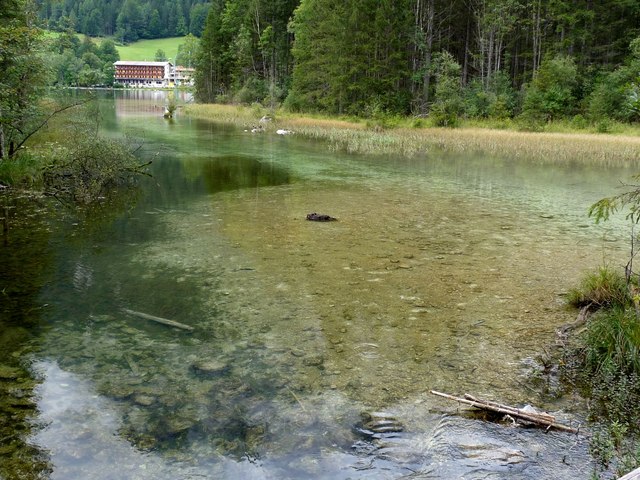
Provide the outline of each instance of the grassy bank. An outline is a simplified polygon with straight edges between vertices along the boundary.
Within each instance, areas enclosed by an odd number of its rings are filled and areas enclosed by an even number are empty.
[[[535,132],[521,130],[528,127],[510,121],[496,122],[469,122],[456,129],[430,127],[428,120],[395,118],[373,120],[351,119],[335,119],[316,116],[305,116],[277,112],[274,121],[265,125],[265,130],[287,129],[305,137],[327,141],[330,149],[365,154],[396,154],[410,157],[437,149],[455,152],[482,152],[492,155],[526,159],[538,163],[557,163],[577,161],[602,165],[640,165],[640,128],[617,124],[610,130],[619,134],[602,134],[587,130],[572,129],[569,123],[548,124],[543,127],[549,131]],[[258,124],[259,119],[268,112],[260,106],[190,105],[185,110],[190,116],[247,127]]]
[[[634,280],[627,281],[622,272],[601,266],[597,271],[587,274],[579,287],[570,292],[568,299],[571,304],[582,309],[581,317],[585,320],[584,324],[577,325],[566,349],[563,365],[566,378],[569,384],[573,383],[589,401],[589,414],[594,423],[591,450],[597,462],[594,478],[600,478],[600,473],[613,469],[617,475],[622,475],[640,466],[640,300],[638,286]]]

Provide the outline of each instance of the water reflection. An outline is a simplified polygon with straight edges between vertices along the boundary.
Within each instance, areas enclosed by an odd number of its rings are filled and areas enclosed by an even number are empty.
[[[500,425],[484,424],[460,416],[452,417],[427,411],[422,404],[398,404],[395,412],[408,423],[406,432],[390,435],[379,435],[372,441],[343,432],[340,423],[354,418],[344,413],[356,410],[337,392],[330,392],[291,407],[282,404],[268,420],[277,425],[263,448],[234,457],[222,455],[218,444],[202,434],[189,434],[189,453],[179,446],[159,450],[137,447],[123,438],[124,420],[119,402],[105,398],[97,393],[90,382],[61,369],[55,362],[40,361],[33,365],[43,383],[38,387],[40,420],[45,426],[31,439],[34,443],[47,446],[52,464],[56,466],[49,478],[170,479],[214,478],[279,479],[315,478],[321,479],[412,478],[587,478],[590,468],[580,453],[586,440],[557,433],[542,434],[538,431]]]
[[[202,176],[209,192],[214,193],[241,188],[257,188],[271,186],[283,185],[290,182],[289,174],[286,170],[272,164],[263,162],[255,158],[249,158],[238,155],[228,155],[230,156],[215,157],[203,162],[201,166],[202,170]]]
[[[23,360],[29,354],[44,328],[43,315],[46,309],[39,298],[40,289],[50,279],[54,264],[54,258],[50,249],[51,232],[46,220],[49,212],[22,198],[10,199],[0,194],[0,205],[10,207],[9,231],[2,235],[0,246],[0,468],[0,478],[19,478],[27,480],[38,478],[49,470],[47,454],[26,442],[31,426],[30,421],[36,413],[36,401],[33,390],[35,382]]]
[[[170,97],[178,105],[183,105],[193,101],[193,96],[190,92],[178,90],[174,91],[160,90],[149,90],[125,89],[120,91],[117,90],[112,92],[115,104],[115,113],[118,118],[141,118],[151,116],[149,115],[162,117]],[[107,96],[103,92],[101,97]]]

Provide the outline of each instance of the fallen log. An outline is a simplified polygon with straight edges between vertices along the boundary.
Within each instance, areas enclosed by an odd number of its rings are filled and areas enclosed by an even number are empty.
[[[476,399],[470,395],[465,395],[465,398],[458,397],[435,391],[429,393],[451,400],[467,404],[480,409],[499,413],[517,418],[546,428],[547,430],[551,428],[572,433],[578,433],[578,430],[555,422],[555,417],[546,413],[534,413],[489,401]]]
[[[518,415],[523,414],[535,417],[547,422],[551,423],[555,423],[555,417],[545,412],[537,412],[524,409],[520,409],[513,407],[486,400],[476,398],[468,394],[464,394],[464,398],[485,405],[489,408],[494,407],[499,409],[503,409],[509,412],[509,415]]]
[[[194,327],[178,322],[168,319],[151,315],[145,313],[123,308],[123,311],[128,314],[134,316],[148,320],[165,325],[189,331],[193,331]]]

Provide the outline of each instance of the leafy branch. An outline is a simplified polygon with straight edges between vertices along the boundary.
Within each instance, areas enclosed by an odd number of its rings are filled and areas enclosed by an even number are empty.
[[[628,206],[630,211],[625,218],[632,220],[634,224],[640,222],[640,185],[636,184],[623,184],[623,187],[631,188],[631,190],[622,193],[611,197],[606,197],[598,201],[591,206],[589,210],[589,216],[595,219],[596,223],[603,221],[607,221],[611,215]],[[640,181],[640,175],[635,175],[634,179]]]

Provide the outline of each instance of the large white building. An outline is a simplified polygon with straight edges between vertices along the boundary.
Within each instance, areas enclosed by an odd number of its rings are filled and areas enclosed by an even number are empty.
[[[147,88],[157,88],[187,85],[193,85],[193,77],[194,69],[180,66],[174,67],[169,61],[161,62],[137,61],[118,61],[114,63],[115,73],[115,82],[128,87]]]

